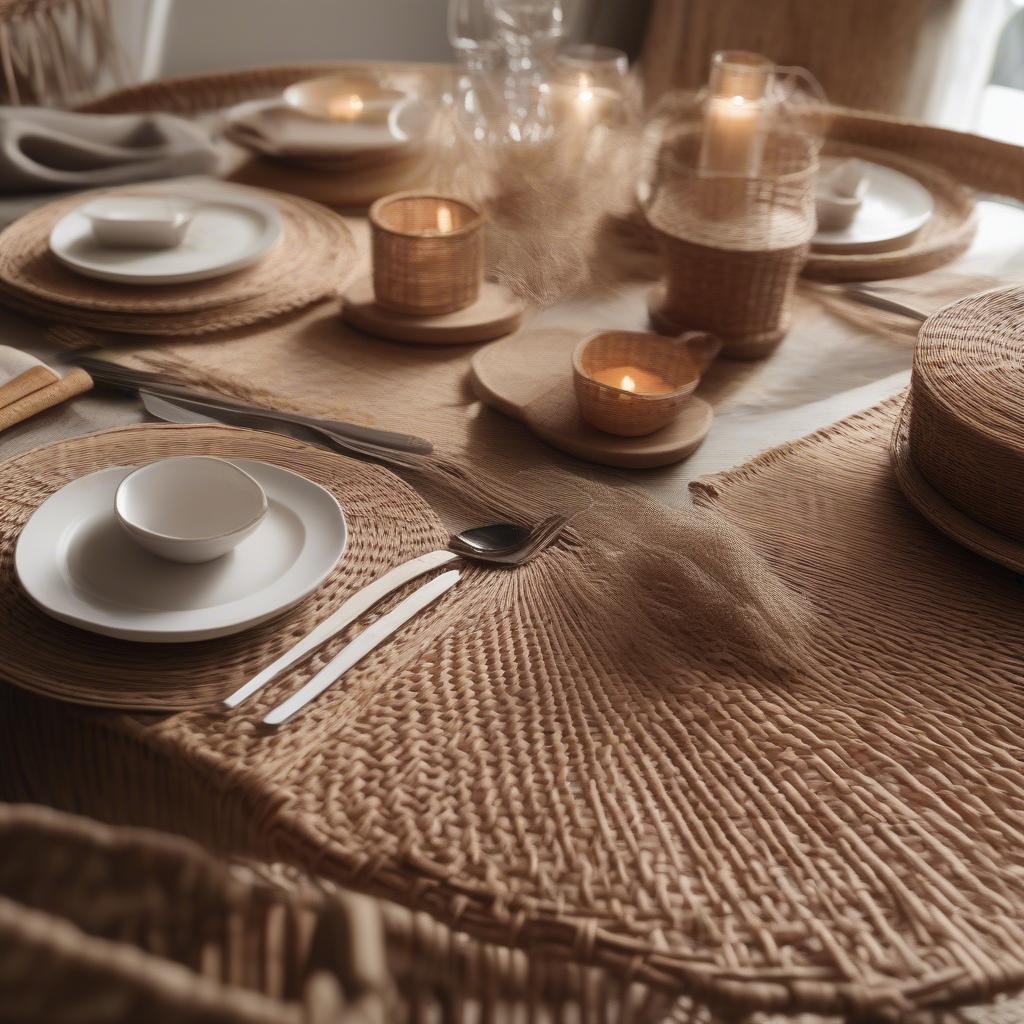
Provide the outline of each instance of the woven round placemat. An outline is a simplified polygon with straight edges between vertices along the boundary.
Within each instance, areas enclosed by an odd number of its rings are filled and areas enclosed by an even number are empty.
[[[928,189],[934,200],[934,214],[922,228],[896,249],[878,252],[860,250],[848,253],[828,253],[811,251],[802,272],[805,277],[826,281],[872,280],[921,274],[950,262],[966,250],[973,238],[976,228],[975,204],[970,191],[949,174],[927,163],[881,149],[848,142],[828,141],[823,155],[845,158],[856,158],[887,166],[913,177]]]
[[[168,711],[207,706],[239,686],[332,611],[346,595],[413,553],[422,553],[444,545],[448,535],[417,494],[386,471],[273,434],[225,427],[150,425],[108,431],[41,447],[0,465],[0,638],[0,677],[24,689],[64,700],[101,707]],[[332,491],[344,508],[351,532],[345,557],[315,593],[283,616],[233,637],[187,644],[137,644],[94,635],[48,618],[22,592],[14,574],[14,549],[22,526],[42,501],[70,480],[110,466],[135,464],[185,453],[261,459],[299,473]]]
[[[154,333],[219,330],[260,321],[339,292],[356,261],[355,243],[343,220],[318,204],[297,197],[259,192],[277,206],[283,221],[283,236],[272,250],[253,267],[211,280],[177,285],[129,286],[90,279],[65,268],[49,253],[48,240],[53,224],[85,198],[80,194],[50,203],[17,220],[0,235],[0,294],[6,304],[49,319],[115,330]]]
[[[1024,543],[1024,416],[1022,412],[1022,382],[1024,378],[1024,288],[1010,287],[978,294],[948,305],[928,318],[920,329],[914,359],[911,387],[913,410],[908,431],[913,462],[932,486],[948,501],[977,522],[1014,541]]]
[[[977,522],[957,508],[932,486],[917,467],[911,454],[910,429],[913,413],[913,399],[908,395],[893,429],[890,450],[891,461],[897,481],[904,494],[914,507],[939,530],[957,542],[986,558],[1024,574],[1024,545]]]

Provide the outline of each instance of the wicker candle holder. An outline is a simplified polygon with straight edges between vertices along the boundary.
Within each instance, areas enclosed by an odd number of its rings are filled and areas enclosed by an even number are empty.
[[[700,332],[673,340],[644,332],[606,331],[589,336],[579,343],[573,354],[574,385],[581,415],[591,426],[608,433],[629,437],[650,434],[668,425],[679,415],[684,404],[697,388],[703,371],[719,351],[721,344],[716,338]]]
[[[817,169],[817,147],[813,140],[797,132],[766,133],[757,174],[709,174],[701,164],[701,131],[689,128],[671,139],[660,154],[651,200],[646,213],[662,254],[664,283],[651,303],[651,319],[657,329],[674,335],[690,328],[712,332],[723,340],[723,353],[734,358],[759,358],[772,352],[788,331],[793,291],[815,230],[814,180]]]
[[[370,207],[373,279],[374,294],[378,305],[395,312],[417,316],[447,314],[466,308],[478,299],[483,276],[483,221],[479,211],[468,203],[446,195],[400,192],[383,197]]]

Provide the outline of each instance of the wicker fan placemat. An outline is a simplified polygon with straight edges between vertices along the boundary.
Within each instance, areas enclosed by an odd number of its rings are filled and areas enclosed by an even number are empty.
[[[217,845],[266,853],[436,914],[477,937],[612,967],[634,979],[679,988],[731,1011],[815,1012],[891,1022],[992,996],[1024,985],[1024,777],[1020,593],[1015,577],[942,537],[906,503],[888,465],[888,443],[898,403],[889,403],[701,484],[702,515],[741,527],[769,562],[744,569],[735,580],[805,594],[817,611],[805,664],[767,669],[744,645],[718,643],[729,621],[747,616],[750,598],[692,571],[666,580],[667,540],[694,542],[686,520],[616,488],[600,494],[610,522],[629,526],[616,559],[605,544],[560,545],[521,571],[477,574],[453,592],[454,612],[431,625],[416,655],[399,664],[390,656],[359,669],[284,730],[267,735],[256,727],[260,713],[282,693],[272,688],[235,712],[186,713],[151,725],[81,711],[0,687],[0,776],[93,813],[183,830]],[[4,488],[31,476],[31,460],[5,467]],[[719,537],[709,564],[723,565],[733,550]],[[207,430],[168,436],[212,441]],[[692,624],[693,607],[717,614]],[[70,765],[52,751],[74,750]]]
[[[96,434],[39,448],[0,466],[0,655],[0,677],[33,692],[93,706],[167,711],[209,705],[241,684],[329,614],[347,594],[408,557],[443,546],[447,534],[416,494],[387,472],[273,434],[229,428],[146,425]],[[187,453],[262,459],[301,474],[328,488],[344,507],[350,528],[349,546],[341,562],[314,594],[283,616],[233,637],[188,644],[136,644],[95,635],[50,619],[34,607],[18,586],[13,567],[14,550],[22,525],[44,499],[69,480],[110,466],[129,465]]]
[[[49,233],[57,220],[84,199],[79,195],[56,201],[19,218],[0,235],[0,302],[51,320],[127,332],[167,334],[189,331],[201,333],[254,323],[338,293],[355,264],[356,250],[352,236],[342,219],[320,205],[297,197],[263,193],[281,212],[284,230],[278,244],[254,267],[211,280],[178,285],[146,286],[109,283],[84,277],[62,266],[48,250]],[[138,186],[125,188],[125,192],[138,191]]]
[[[950,262],[965,251],[972,241],[976,228],[975,204],[970,192],[947,172],[919,160],[889,151],[849,142],[828,141],[824,150],[824,155],[845,158],[857,158],[891,167],[914,178],[928,188],[934,200],[934,214],[921,229],[899,248],[882,252],[823,253],[812,250],[802,272],[804,276],[818,280],[835,282],[903,277],[923,273]]]

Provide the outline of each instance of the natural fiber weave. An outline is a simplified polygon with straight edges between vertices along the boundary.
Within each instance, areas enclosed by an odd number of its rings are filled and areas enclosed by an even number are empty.
[[[382,197],[369,210],[374,292],[377,302],[391,310],[414,316],[452,313],[471,305],[478,297],[483,276],[484,241],[482,217],[474,207],[451,196],[423,193],[404,192]],[[447,212],[450,230],[440,233],[438,229],[442,210]]]
[[[339,217],[317,204],[299,198],[272,194],[272,200],[282,216],[284,232],[276,246],[253,267],[212,280],[178,285],[130,286],[89,279],[62,266],[47,249],[50,231],[60,217],[84,201],[81,194],[40,207],[16,221],[0,234],[0,302],[51,321],[142,334],[208,333],[254,323],[339,293],[355,262],[355,246],[347,226]]]
[[[383,471],[269,433],[223,428],[172,428],[152,426],[104,433],[38,450],[0,468],[0,655],[3,678],[35,692],[90,705],[166,711],[209,705],[239,686],[320,621],[349,594],[403,560],[444,544],[446,534],[416,494]],[[344,508],[350,532],[347,550],[341,562],[314,594],[284,616],[229,639],[186,644],[135,644],[95,635],[52,620],[34,607],[22,593],[13,573],[14,548],[23,522],[46,497],[70,480],[107,467],[134,464],[187,453],[263,459],[303,475],[330,489]],[[310,674],[315,658],[295,678]]]
[[[394,1019],[380,934],[356,932],[359,919],[342,901],[315,893],[309,885],[302,893],[273,886],[242,867],[230,868],[190,842],[148,831],[112,828],[38,807],[0,804],[0,949],[0,1001],[5,1022],[118,1024],[143,1020],[157,1024],[383,1024]]]
[[[968,516],[1014,541],[1024,542],[1024,358],[1024,288],[1004,288],[963,299],[933,314],[922,326],[915,351],[911,390],[913,401],[909,438],[913,461],[933,487]]]
[[[663,141],[646,216],[656,236],[661,254],[665,281],[664,295],[653,312],[657,326],[674,331],[693,329],[709,331],[722,338],[724,355],[749,359],[766,355],[780,342],[788,329],[793,291],[814,230],[814,182],[817,170],[816,151],[810,140],[800,134],[776,132],[768,135],[758,176],[706,175],[699,169],[700,132],[687,126],[671,131]]]
[[[1019,592],[1011,576],[941,538],[910,509],[894,484],[886,456],[893,411],[887,407],[775,452],[702,488],[769,558],[771,572],[702,512],[689,520],[626,491],[574,484],[564,473],[515,475],[514,453],[538,450],[517,432],[473,418],[472,443],[488,442],[522,506],[540,493],[566,507],[581,496],[592,505],[575,520],[577,537],[516,573],[483,572],[461,582],[444,614],[354,673],[285,730],[267,736],[253,725],[294,679],[232,713],[193,713],[150,724],[70,709],[13,689],[0,690],[0,776],[22,791],[107,816],[179,829],[220,845],[281,858],[434,913],[476,937],[606,965],[629,977],[678,988],[736,1010],[818,1011],[900,1020],[912,1010],[953,1006],[1024,985],[1022,727]],[[435,441],[454,421],[462,365],[453,357],[419,349],[380,355],[380,345],[349,336],[341,346],[326,317],[297,327],[293,349],[280,333],[160,350],[161,361],[243,386],[236,353],[247,351],[246,378],[292,388],[318,352],[342,360],[348,389],[335,408],[387,408],[390,425],[401,429],[430,407]],[[769,609],[797,620],[796,591],[817,609],[809,664],[766,669],[744,628]],[[3,490],[33,475],[38,452],[4,466]],[[312,408],[338,392],[333,382],[305,376]],[[404,379],[432,397],[402,418]]]

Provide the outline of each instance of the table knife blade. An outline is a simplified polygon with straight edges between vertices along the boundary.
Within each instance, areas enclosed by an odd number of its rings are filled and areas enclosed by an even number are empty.
[[[450,570],[425,584],[370,626],[346,646],[322,669],[297,692],[265,716],[263,724],[276,726],[284,723],[343,676],[346,672],[396,632],[407,622],[453,587],[461,577],[459,570]]]

